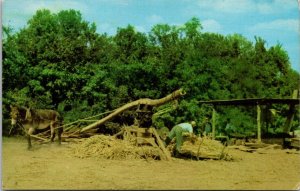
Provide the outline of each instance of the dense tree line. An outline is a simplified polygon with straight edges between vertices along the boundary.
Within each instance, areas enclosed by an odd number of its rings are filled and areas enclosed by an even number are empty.
[[[157,24],[147,33],[138,32],[134,26],[129,25],[124,28],[118,28],[116,35],[100,34],[96,32],[96,25],[83,20],[80,12],[73,10],[66,10],[56,13],[52,13],[48,10],[39,10],[20,31],[15,32],[8,26],[3,26],[3,112],[4,118],[9,118],[9,104],[24,105],[37,108],[49,108],[58,110],[63,114],[66,123],[71,121],[114,109],[134,100],[145,97],[155,99],[163,97],[179,88],[183,88],[187,93],[177,109],[162,115],[157,122],[158,126],[166,126],[170,127],[176,123],[193,119],[200,123],[205,115],[210,113],[209,106],[199,106],[196,101],[205,100],[247,98],[290,98],[293,90],[299,87],[299,74],[291,68],[287,52],[278,44],[268,48],[264,39],[256,36],[254,44],[239,34],[225,36],[220,34],[203,32],[201,23],[198,18],[192,18],[180,27],[166,24]],[[255,108],[236,107],[218,108],[218,121],[220,127],[224,126],[225,118],[234,118],[233,123],[241,129],[253,131],[256,119]],[[287,107],[277,106],[282,112],[284,117]],[[279,127],[284,122],[282,117],[277,122]],[[294,124],[299,124],[299,119],[295,118]]]

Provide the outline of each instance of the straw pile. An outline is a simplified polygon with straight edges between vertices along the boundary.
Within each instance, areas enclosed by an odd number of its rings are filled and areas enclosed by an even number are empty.
[[[137,146],[132,142],[119,139],[111,136],[100,135],[96,135],[89,138],[75,146],[74,149],[73,155],[80,158],[84,158],[93,157],[109,159],[146,159],[150,158],[155,159],[160,159],[159,149],[151,146]]]
[[[221,159],[228,160],[232,160],[232,155],[231,157],[228,153],[228,149],[218,141],[212,139],[208,137],[184,137],[185,142],[184,140],[182,147],[181,148],[181,153],[188,156],[205,159],[215,159],[219,160]],[[175,149],[175,141],[172,145],[170,149],[173,150]]]

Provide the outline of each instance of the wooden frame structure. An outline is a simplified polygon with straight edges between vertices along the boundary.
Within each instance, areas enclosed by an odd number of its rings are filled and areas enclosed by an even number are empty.
[[[171,156],[169,151],[166,148],[163,142],[160,138],[160,137],[155,128],[152,127],[148,128],[141,128],[137,126],[130,126],[128,127],[124,127],[121,131],[114,135],[116,137],[120,135],[123,135],[123,139],[128,140],[134,139],[136,146],[146,144],[150,144],[151,146],[159,148],[160,155],[162,160],[166,160],[170,161],[171,160]]]
[[[232,106],[236,105],[255,106],[256,104],[257,110],[257,139],[260,144],[261,140],[261,107],[262,105],[283,104],[288,104],[289,106],[289,110],[288,114],[287,119],[284,126],[284,132],[287,133],[290,131],[291,127],[291,123],[293,120],[294,115],[295,111],[295,106],[300,104],[299,94],[299,90],[294,90],[292,97],[292,98],[287,99],[267,98],[244,99],[222,100],[200,101],[199,100],[198,104],[206,104],[213,105],[212,114],[212,134],[213,140],[215,137],[215,130],[216,128],[215,124],[216,124],[215,120],[216,116],[216,106]]]

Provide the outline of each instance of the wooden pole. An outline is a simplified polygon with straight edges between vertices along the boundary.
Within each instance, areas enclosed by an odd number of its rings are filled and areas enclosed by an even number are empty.
[[[31,137],[45,141],[50,141],[48,140],[43,138],[36,135],[30,135]]]
[[[158,145],[165,155],[166,159],[166,160],[170,161],[171,160],[171,156],[167,149],[165,148],[164,144],[160,138],[155,128],[151,128],[152,132],[156,138]]]
[[[141,104],[153,106],[159,106],[175,99],[176,99],[185,94],[185,93],[182,89],[178,89],[180,90],[177,90],[165,97],[160,99],[154,99],[154,100],[146,98],[137,100],[124,105],[121,107],[117,109],[112,113],[98,121],[87,126],[82,129],[81,132],[94,128],[102,124],[116,116],[125,111],[135,106],[141,105]]]
[[[261,143],[261,108],[259,104],[257,104],[257,139],[258,143]]]
[[[215,135],[216,131],[215,133],[216,125],[216,111],[214,107],[213,106],[212,117],[212,139],[215,139]]]

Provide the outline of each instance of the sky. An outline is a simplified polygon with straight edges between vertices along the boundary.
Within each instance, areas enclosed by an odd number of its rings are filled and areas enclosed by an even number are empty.
[[[53,13],[59,12],[60,10],[73,9],[80,11],[84,20],[97,25],[97,32],[111,35],[115,35],[118,27],[125,27],[129,24],[133,25],[137,31],[148,33],[155,24],[182,25],[193,17],[199,18],[203,28],[203,32],[210,32],[228,35],[237,33],[242,35],[252,42],[255,42],[254,36],[262,37],[266,42],[267,48],[279,44],[288,52],[292,68],[300,72],[300,38],[299,15],[300,10],[299,5],[300,0],[1,0],[2,4],[2,24],[11,26],[15,32],[26,26],[27,22],[35,13],[39,9],[49,9]]]

